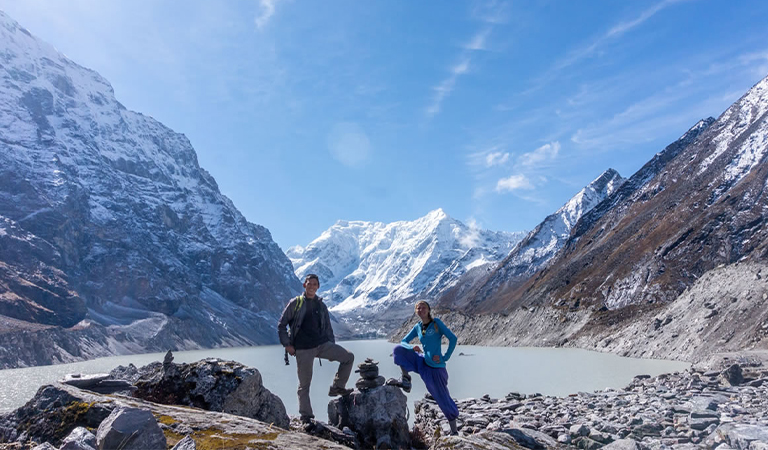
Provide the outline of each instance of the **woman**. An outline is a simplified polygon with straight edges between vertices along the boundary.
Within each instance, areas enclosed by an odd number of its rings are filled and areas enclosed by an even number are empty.
[[[424,382],[428,391],[436,401],[449,423],[452,435],[458,434],[456,419],[460,413],[448,390],[448,374],[445,367],[456,346],[457,338],[442,321],[431,316],[431,309],[427,301],[418,301],[415,306],[415,311],[420,320],[393,351],[394,361],[402,370],[402,380],[388,379],[387,384],[401,387],[406,392],[410,392],[411,386],[411,378],[408,372],[415,372],[419,374]],[[447,352],[443,355],[441,346],[442,336],[447,337],[449,342]],[[423,349],[417,345],[412,346],[408,343],[416,337],[420,339]]]

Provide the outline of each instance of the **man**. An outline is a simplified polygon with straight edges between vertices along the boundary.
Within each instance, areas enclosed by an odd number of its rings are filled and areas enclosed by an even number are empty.
[[[310,423],[314,417],[309,395],[315,357],[340,363],[328,396],[348,395],[353,391],[345,387],[353,367],[354,355],[342,347],[336,344],[328,310],[322,299],[316,295],[320,285],[318,275],[308,273],[303,284],[305,290],[302,295],[291,300],[285,308],[278,323],[278,333],[280,341],[290,355],[295,356],[299,383],[298,388],[299,412],[303,423]],[[290,326],[290,335],[286,328]]]

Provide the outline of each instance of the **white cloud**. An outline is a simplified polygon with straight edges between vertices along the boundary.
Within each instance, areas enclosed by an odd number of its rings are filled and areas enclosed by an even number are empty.
[[[543,145],[532,152],[526,153],[520,156],[519,160],[518,160],[521,165],[527,167],[531,167],[536,166],[544,162],[555,159],[558,155],[561,146],[559,142],[557,141]]]
[[[275,12],[275,7],[277,0],[259,0],[259,10],[258,14],[255,19],[255,23],[258,29],[261,30],[265,27]]]
[[[368,160],[372,151],[370,141],[366,134],[359,125],[353,122],[342,122],[336,124],[331,130],[328,135],[327,140],[328,149],[333,158],[348,167],[359,167],[365,164]]]
[[[521,189],[530,190],[534,188],[533,184],[531,183],[525,175],[521,174],[517,174],[509,177],[498,180],[495,191],[500,193],[505,192],[510,192]]]
[[[488,168],[499,165],[505,164],[509,159],[509,153],[495,152],[486,155],[485,160],[485,164]]]
[[[664,0],[641,12],[639,16],[627,22],[622,22],[614,26],[608,31],[589,44],[574,51],[563,60],[556,65],[556,70],[564,69],[593,54],[608,40],[620,37],[629,31],[639,26],[659,12],[671,5],[684,0]]]
[[[432,104],[427,109],[427,115],[430,117],[435,115],[441,111],[441,106],[444,99],[453,91],[458,78],[469,70],[470,60],[466,59],[457,65],[451,68],[451,72],[450,76],[437,86],[433,88],[435,92]]]
[[[460,239],[459,243],[465,248],[472,248],[478,246],[480,241],[480,232],[481,228],[477,222],[474,218],[471,218],[465,222],[469,228],[469,232],[464,236]]]
[[[468,50],[485,50],[486,41],[491,31],[491,28],[487,28],[480,31],[466,44],[463,47]]]

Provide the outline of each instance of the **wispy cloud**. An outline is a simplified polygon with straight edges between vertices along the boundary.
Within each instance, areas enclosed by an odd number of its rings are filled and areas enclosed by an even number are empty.
[[[522,189],[529,190],[534,189],[534,185],[530,181],[524,174],[517,174],[498,180],[495,191],[500,193],[507,192],[511,192]]]
[[[256,27],[261,30],[266,26],[274,14],[275,12],[275,7],[278,0],[259,0],[259,10],[255,20]]]
[[[732,89],[734,85],[741,85],[755,73],[763,77],[768,71],[768,51],[731,55],[726,54],[725,59],[714,62],[709,61],[717,58],[715,54],[709,53],[703,63],[704,67],[696,67],[695,63],[687,61],[685,76],[673,83],[623,107],[619,112],[577,128],[571,135],[571,141],[587,152],[619,150],[629,145],[650,141],[664,134],[678,134],[708,114],[716,116],[741,95],[744,91]]]
[[[582,60],[595,54],[599,48],[609,41],[620,37],[635,28],[641,25],[656,14],[675,3],[679,3],[686,0],[664,0],[643,11],[634,19],[616,24],[603,34],[591,42],[579,48],[572,52],[556,64],[554,70],[559,71],[573,65]]]
[[[543,145],[531,152],[521,155],[519,159],[519,164],[524,167],[528,168],[532,168],[541,164],[542,163],[553,160],[557,157],[561,147],[560,142],[554,142]]]
[[[486,50],[486,42],[493,28],[488,27],[474,35],[470,41],[463,45],[463,48],[474,51],[481,50]]]
[[[496,152],[486,155],[485,162],[486,167],[490,167],[502,165],[508,162],[510,156],[509,153]]]
[[[472,56],[472,52],[485,50],[487,39],[493,29],[490,27],[485,27],[474,35],[466,44],[462,45],[464,49],[463,53],[458,60],[461,61],[450,69],[448,77],[436,86],[432,88],[434,92],[431,103],[426,110],[426,115],[431,118],[441,111],[443,101],[452,93],[456,86],[459,77],[469,72],[471,66]]]
[[[451,94],[455,87],[458,78],[469,70],[470,62],[469,58],[462,61],[451,69],[449,77],[444,80],[437,86],[433,88],[435,92],[432,103],[427,109],[427,114],[430,118],[441,111],[442,104],[445,98]]]
[[[472,18],[478,20],[491,24],[501,24],[506,23],[509,17],[509,2],[493,0],[489,1],[477,2],[472,9],[471,14]]]
[[[474,152],[469,154],[467,160],[468,167],[474,172],[482,177],[495,168],[502,168],[508,165],[511,158],[511,156],[509,152],[504,151],[502,146],[496,145],[485,150]]]
[[[663,10],[674,4],[692,0],[663,0],[642,11],[634,18],[630,20],[620,22],[613,26],[603,33],[592,40],[573,50],[557,62],[548,70],[534,81],[532,86],[520,94],[530,94],[548,85],[562,75],[563,70],[567,69],[599,53],[609,43],[619,38],[634,29],[638,27]]]
[[[559,152],[562,144],[556,141],[541,146],[530,152],[524,153],[518,157],[514,167],[514,174],[500,179],[496,183],[495,192],[500,193],[512,192],[520,190],[530,190],[535,189],[537,185],[547,183],[547,178],[538,174],[545,168],[558,158]]]

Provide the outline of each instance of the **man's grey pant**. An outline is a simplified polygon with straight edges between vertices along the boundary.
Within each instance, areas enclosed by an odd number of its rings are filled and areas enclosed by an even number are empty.
[[[340,363],[332,386],[340,388],[344,388],[350,376],[353,367],[354,355],[350,352],[339,345],[331,342],[327,342],[317,347],[309,349],[296,350],[295,354],[296,360],[299,384],[298,388],[299,412],[302,417],[314,417],[311,406],[309,393],[313,372],[313,366],[314,358],[320,358]]]

